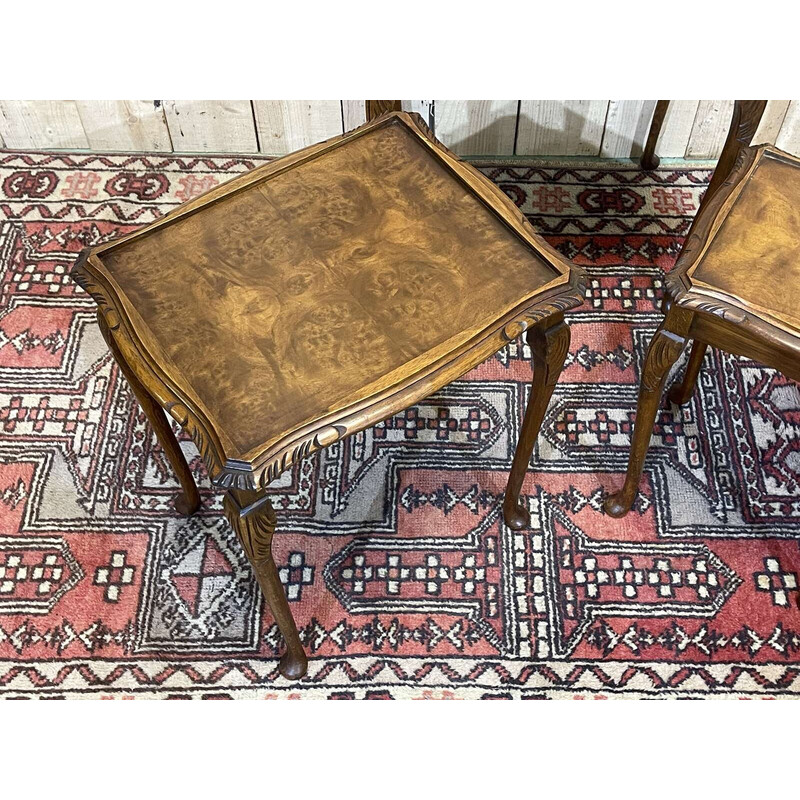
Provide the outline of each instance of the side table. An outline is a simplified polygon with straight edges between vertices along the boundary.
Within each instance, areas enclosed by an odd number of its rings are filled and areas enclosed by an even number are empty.
[[[569,348],[569,332],[562,313],[583,302],[583,273],[535,234],[519,210],[498,187],[439,143],[417,115],[392,111],[351,132],[271,162],[186,203],[139,231],[81,253],[72,276],[97,301],[99,327],[150,421],[183,487],[175,508],[189,515],[200,505],[197,488],[162,408],[190,434],[207,466],[213,485],[225,490],[224,513],[240,539],[287,644],[279,669],[288,678],[302,677],[308,664],[270,550],[277,519],[265,488],[300,458],[403,410],[447,384],[526,332],[533,351],[534,380],[503,507],[507,524],[519,530],[529,522],[518,498],[545,410]]]

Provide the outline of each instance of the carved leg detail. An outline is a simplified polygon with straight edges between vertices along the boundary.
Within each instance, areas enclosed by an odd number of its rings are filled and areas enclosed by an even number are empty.
[[[158,440],[182,487],[182,493],[176,498],[175,506],[179,513],[189,516],[195,513],[200,505],[200,496],[194,479],[175,435],[161,407],[132,371],[116,343],[108,327],[102,314],[98,312],[98,324],[105,340],[115,359],[155,432]]]
[[[698,374],[701,368],[708,345],[702,342],[694,341],[682,383],[674,385],[669,395],[670,401],[676,404],[681,405],[687,402],[690,398],[694,390]]]
[[[605,500],[605,511],[613,517],[621,517],[629,512],[637,493],[645,457],[649,444],[657,412],[663,392],[665,382],[670,369],[679,356],[686,341],[682,336],[666,329],[669,320],[669,316],[656,332],[648,350],[642,372],[635,424],[630,457],[624,487],[618,492]]]
[[[570,328],[560,319],[546,328],[538,326],[529,329],[527,338],[533,354],[533,376],[530,400],[527,407],[504,498],[503,511],[506,524],[517,531],[529,525],[527,510],[519,504],[519,496],[542,421],[569,349],[570,339]]]
[[[271,546],[276,523],[276,514],[268,498],[260,492],[231,489],[224,497],[223,504],[225,515],[238,537],[252,566],[264,597],[286,642],[287,649],[280,661],[279,670],[286,679],[298,679],[305,675],[307,668],[307,658],[302,646],[271,551]]]

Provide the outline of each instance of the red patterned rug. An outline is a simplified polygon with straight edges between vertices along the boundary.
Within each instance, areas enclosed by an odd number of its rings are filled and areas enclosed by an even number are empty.
[[[531,354],[517,341],[433,398],[300,464],[270,490],[280,518],[274,553],[310,660],[308,676],[295,685],[278,676],[276,656],[282,643],[192,443],[183,442],[204,493],[203,510],[187,521],[172,510],[177,486],[150,429],[102,342],[92,301],[66,277],[79,249],[130,231],[256,163],[254,159],[0,153],[0,697],[116,697],[535,698],[643,696],[778,696],[800,694],[800,548],[800,399],[796,385],[758,363],[710,352],[694,398],[682,409],[664,401],[645,469],[644,491],[628,518],[614,521],[601,511],[603,490],[619,486],[626,461],[642,354],[658,321],[663,271],[671,268],[710,175],[709,165],[671,166],[646,174],[630,163],[489,164],[481,168],[513,198],[550,242],[589,271],[587,303],[570,316],[573,346],[545,422],[524,490],[534,527],[516,534],[502,524],[500,504],[529,386]]]

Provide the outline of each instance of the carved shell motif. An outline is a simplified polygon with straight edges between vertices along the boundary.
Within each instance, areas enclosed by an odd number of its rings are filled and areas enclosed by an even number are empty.
[[[538,322],[557,313],[561,313],[581,305],[585,297],[586,285],[586,274],[581,268],[573,267],[573,275],[576,276],[573,291],[569,294],[562,295],[525,313],[521,318],[507,323],[503,329],[502,336],[508,343],[515,340]]]
[[[713,314],[729,322],[741,325],[747,322],[748,317],[745,311],[723,304],[704,302],[691,303],[693,308],[697,311]]]
[[[259,513],[253,513],[242,516],[240,511],[227,493],[223,499],[223,508],[226,518],[236,533],[249,560],[254,565],[269,559],[271,552],[271,545],[276,523],[276,514],[270,502],[266,501],[266,507]]]

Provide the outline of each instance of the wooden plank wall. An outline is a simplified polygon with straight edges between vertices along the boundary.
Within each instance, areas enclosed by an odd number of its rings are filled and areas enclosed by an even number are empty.
[[[138,101],[0,101],[0,146],[13,149],[73,149],[103,151],[257,153],[279,156],[353,128],[365,122],[365,105],[363,100],[221,101],[176,100]],[[441,139],[459,154],[470,156],[567,156],[633,158],[640,156],[656,102],[652,100],[404,100],[402,108],[420,113]],[[733,101],[721,100],[671,100],[656,152],[662,157],[706,159],[718,157],[729,126]],[[800,153],[800,101],[770,101],[754,142],[769,142],[791,152]]]
[[[8,149],[85,149],[97,151],[117,151],[243,153],[283,154],[341,133],[363,123],[366,118],[364,101],[163,100],[125,101],[0,101],[0,136]]]

